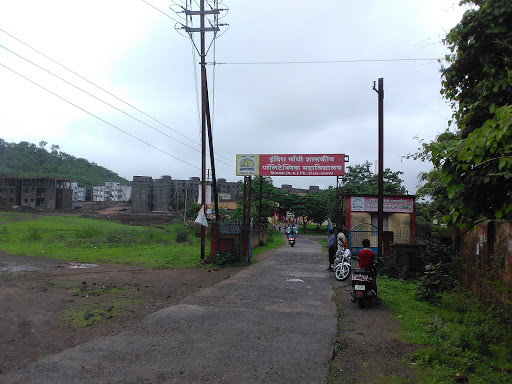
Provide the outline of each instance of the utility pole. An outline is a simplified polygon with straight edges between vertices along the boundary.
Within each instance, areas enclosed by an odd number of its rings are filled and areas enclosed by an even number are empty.
[[[181,26],[189,35],[193,42],[192,34],[200,32],[200,49],[199,49],[201,72],[201,87],[202,111],[201,128],[202,164],[201,168],[202,172],[201,180],[202,184],[201,200],[205,214],[206,212],[206,145],[207,125],[210,140],[209,142],[211,163],[214,197],[216,208],[216,220],[218,220],[218,200],[216,182],[215,167],[213,153],[213,142],[211,128],[210,113],[208,95],[208,88],[206,66],[206,58],[207,52],[206,48],[205,35],[206,32],[214,32],[215,34],[219,31],[218,16],[220,12],[218,8],[218,0],[214,0],[214,7],[210,6],[210,10],[205,10],[205,0],[200,0],[199,7],[199,11],[192,11],[192,2],[187,0],[183,9],[187,19],[187,24]],[[206,228],[201,225],[201,262],[205,261],[205,248]],[[200,28],[194,28],[188,24],[189,18],[191,22],[193,16],[200,16]],[[205,27],[205,15],[214,15],[214,23],[209,22],[212,27]]]
[[[377,252],[379,257],[382,257],[383,233],[383,169],[384,171],[383,162],[383,141],[384,137],[383,130],[383,107],[384,93],[383,78],[378,78],[378,89],[375,88],[375,81],[373,84],[373,88],[378,94],[378,165],[378,250]]]

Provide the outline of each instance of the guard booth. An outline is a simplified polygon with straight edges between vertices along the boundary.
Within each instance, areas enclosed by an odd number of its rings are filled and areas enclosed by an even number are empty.
[[[370,240],[370,247],[377,255],[378,239],[378,196],[367,194],[354,194],[345,196],[345,226],[349,231],[349,244],[352,254],[356,255],[362,248],[362,240],[366,238]],[[402,238],[409,239],[416,236],[415,215],[415,195],[384,195],[383,220],[383,225],[384,243],[388,243],[395,238]],[[385,245],[382,252],[386,254]]]

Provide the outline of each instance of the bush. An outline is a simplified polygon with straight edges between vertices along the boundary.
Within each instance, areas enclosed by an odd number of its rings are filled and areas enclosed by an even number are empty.
[[[383,259],[382,263],[379,263],[378,267],[380,272],[390,278],[397,279],[407,279],[408,275],[408,266],[405,258],[399,247],[393,244],[392,244],[389,252]]]
[[[182,243],[187,241],[188,240],[189,232],[186,227],[182,227],[178,228],[176,236],[176,242],[178,243]]]
[[[221,266],[224,265],[237,262],[237,261],[231,253],[227,251],[222,251],[212,255],[211,259],[211,263],[214,264]]]
[[[42,238],[41,234],[38,228],[33,227],[29,227],[28,230],[26,237],[29,241],[34,241],[32,242],[40,241]]]
[[[91,239],[91,238],[99,236],[101,234],[100,230],[93,226],[86,226],[76,230],[75,233],[76,238],[83,239]]]
[[[437,302],[441,294],[454,288],[457,280],[457,259],[454,254],[452,246],[439,245],[428,247],[423,251],[421,256],[426,265],[424,275],[419,279],[420,283],[417,289],[417,295],[420,300],[432,302]]]

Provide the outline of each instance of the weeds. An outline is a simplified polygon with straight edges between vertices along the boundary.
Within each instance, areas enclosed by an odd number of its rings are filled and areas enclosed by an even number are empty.
[[[379,282],[379,291],[402,325],[404,337],[407,341],[422,346],[410,357],[421,369],[422,380],[426,383],[453,383],[455,377],[474,383],[495,383],[510,382],[512,378],[512,325],[509,319],[501,318],[498,310],[482,305],[471,293],[460,287],[439,295],[436,303],[419,301],[415,294],[419,283],[394,280],[382,277]]]

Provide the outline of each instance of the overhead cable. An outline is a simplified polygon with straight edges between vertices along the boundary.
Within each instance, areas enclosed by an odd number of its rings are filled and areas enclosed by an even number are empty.
[[[344,60],[329,60],[307,61],[279,61],[257,62],[208,62],[207,65],[277,65],[300,64],[325,64],[348,63],[353,63],[376,62],[389,62],[412,61],[433,61],[444,60],[439,58],[400,58],[396,59],[366,59]]]
[[[50,93],[64,101],[70,104],[88,114],[94,117],[108,125],[143,143],[171,157],[179,161],[192,167],[200,170],[201,168],[187,162],[159,148],[133,135],[129,133],[109,122],[96,115],[77,105],[63,97],[55,93],[41,85],[30,79],[16,71],[0,62],[0,65],[18,75],[28,81]]]
[[[4,33],[47,59],[68,71],[90,84],[132,108],[147,117],[169,129],[184,138],[188,140],[197,145],[201,145],[200,143],[190,138],[162,122],[153,117],[131,104],[118,97],[110,92],[70,69],[29,45],[12,35],[4,30],[0,28],[0,31]],[[184,145],[189,146],[185,144],[178,140],[161,132],[163,134],[170,138],[183,144]],[[232,160],[224,156],[217,154],[219,156],[232,163]],[[9,50],[12,53],[28,61],[28,60]],[[31,63],[39,67],[38,65],[33,63],[29,61]],[[44,68],[40,67],[42,69],[46,71]],[[3,47],[3,48],[8,50],[7,48]],[[126,114],[131,117],[133,116]],[[57,75],[53,75],[57,77]],[[141,120],[135,119],[139,121]]]

